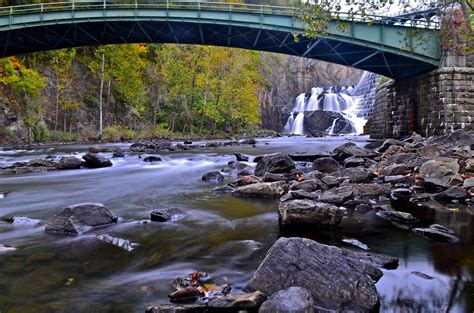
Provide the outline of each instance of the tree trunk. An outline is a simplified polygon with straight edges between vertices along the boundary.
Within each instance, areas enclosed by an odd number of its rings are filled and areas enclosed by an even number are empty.
[[[59,92],[57,84],[58,84],[58,78],[56,81],[56,102],[55,119],[54,130],[53,141],[56,142],[57,138],[58,117],[59,115]]]
[[[108,83],[107,100],[105,105],[103,109],[104,122],[106,121],[107,117],[107,113],[106,113],[109,107],[111,92],[111,87],[112,79],[109,79]],[[103,123],[103,127],[104,125],[106,123]]]
[[[105,53],[103,53],[102,56],[101,76],[100,86],[99,105],[99,139],[101,139],[103,131],[103,90],[105,71]]]

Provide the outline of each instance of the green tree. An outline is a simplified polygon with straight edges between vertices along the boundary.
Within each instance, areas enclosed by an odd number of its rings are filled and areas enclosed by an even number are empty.
[[[44,77],[38,72],[22,65],[17,57],[0,59],[0,74],[1,96],[7,99],[8,106],[12,107],[23,121],[27,129],[27,136],[30,141],[32,137],[36,140],[43,140],[42,136],[44,129],[40,126],[44,112],[40,99],[41,95],[41,91],[45,86]]]

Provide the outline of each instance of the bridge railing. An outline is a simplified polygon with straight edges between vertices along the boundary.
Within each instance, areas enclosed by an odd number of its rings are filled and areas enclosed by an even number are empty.
[[[274,3],[280,4],[283,1],[275,0],[270,0],[258,1],[258,4],[250,3],[235,3],[230,0],[209,1],[203,0],[127,0],[120,1],[99,0],[72,0],[60,2],[49,2],[37,3],[13,6],[6,6],[0,7],[0,16],[11,16],[30,13],[35,14],[56,11],[90,10],[119,9],[154,9],[177,10],[190,10],[211,11],[242,12],[258,14],[269,14],[293,16],[296,17],[302,8],[300,0],[286,0],[284,6],[270,4]],[[397,17],[363,14],[358,14],[342,12],[333,12],[335,19],[342,21],[387,24],[421,28],[439,28],[439,22],[435,20],[428,20],[412,19],[409,17]]]

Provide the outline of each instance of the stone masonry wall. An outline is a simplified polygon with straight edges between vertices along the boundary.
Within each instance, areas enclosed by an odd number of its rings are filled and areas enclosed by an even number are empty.
[[[371,119],[371,138],[399,138],[409,135],[414,131],[424,136],[441,135],[459,129],[474,129],[474,67],[444,67],[437,70],[402,81],[390,81],[379,87],[376,94],[375,109]]]

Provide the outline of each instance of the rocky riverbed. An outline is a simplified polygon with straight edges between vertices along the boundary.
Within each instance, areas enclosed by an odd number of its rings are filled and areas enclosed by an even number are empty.
[[[244,141],[186,142],[153,142],[89,147],[48,148],[38,151],[3,151],[0,155],[3,171],[0,175],[0,214],[4,221],[0,226],[0,308],[18,312],[85,311],[143,311],[156,312],[244,310],[267,312],[298,310],[309,312],[321,310],[432,312],[439,309],[457,312],[472,310],[473,250],[473,133],[456,132],[448,136],[426,139],[416,135],[406,139],[368,142],[363,138],[287,138]],[[192,304],[170,304],[168,295],[175,301],[194,299]],[[183,283],[175,283],[180,276]]]

